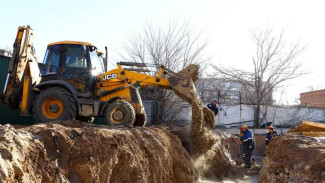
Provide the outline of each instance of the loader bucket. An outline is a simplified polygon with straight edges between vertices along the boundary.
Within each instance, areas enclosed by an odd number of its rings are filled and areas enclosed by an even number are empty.
[[[191,104],[192,102],[192,97],[191,92],[193,89],[196,93],[196,87],[195,89],[194,82],[197,80],[199,67],[198,65],[189,65],[189,66],[185,68],[179,72],[172,75],[168,77],[168,80],[170,84],[176,95],[183,99]]]

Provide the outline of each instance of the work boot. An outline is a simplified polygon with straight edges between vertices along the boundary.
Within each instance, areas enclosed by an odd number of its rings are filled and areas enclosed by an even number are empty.
[[[248,160],[246,159],[244,167],[247,168],[251,168],[252,164],[252,162],[249,158]]]
[[[249,163],[245,163],[245,166],[243,167],[247,168],[251,168],[251,164]]]

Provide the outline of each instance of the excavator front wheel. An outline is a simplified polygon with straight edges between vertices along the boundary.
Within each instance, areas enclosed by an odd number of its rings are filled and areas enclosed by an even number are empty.
[[[42,105],[42,112],[45,117],[49,119],[55,119],[61,116],[61,115],[63,111],[63,105],[62,101],[54,97],[53,98],[49,98],[45,99],[45,100]]]
[[[121,100],[119,101],[115,101],[110,104],[109,105],[106,110],[106,112],[105,119],[108,124],[108,125],[112,126],[121,125],[128,125],[132,126],[135,120],[135,111],[131,104],[125,101]]]
[[[76,103],[71,94],[65,89],[58,87],[51,87],[41,91],[42,92],[38,95],[37,95],[36,99],[33,104],[33,109],[34,117],[38,123],[51,122],[51,121],[60,120],[74,120],[76,116]]]

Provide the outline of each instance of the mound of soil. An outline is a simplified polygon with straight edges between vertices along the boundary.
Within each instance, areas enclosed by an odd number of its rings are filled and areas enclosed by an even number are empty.
[[[300,136],[291,134],[285,134],[287,135],[274,137],[271,142],[268,146],[266,150],[266,156],[263,162],[262,168],[259,174],[259,182],[262,183],[267,182],[271,183],[280,182],[325,182],[325,144],[320,143],[315,139],[311,137]]]
[[[300,124],[293,128],[289,130],[289,133],[299,135],[314,137],[325,137],[325,124],[321,123],[314,122],[302,121]]]
[[[302,121],[300,124],[293,128],[288,131],[289,132],[325,132],[325,124],[321,123],[315,122]]]
[[[0,182],[109,182],[192,182],[197,179],[190,157],[177,136],[167,131],[155,127],[137,128],[114,127],[100,126],[72,121],[74,122],[60,122],[35,125],[17,129],[10,125],[0,126]]]

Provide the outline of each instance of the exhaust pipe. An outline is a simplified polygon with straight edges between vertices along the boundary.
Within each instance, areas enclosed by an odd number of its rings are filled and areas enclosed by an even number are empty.
[[[105,72],[108,72],[108,57],[107,59],[108,55],[107,46],[105,46],[105,64],[104,62],[105,68]]]

